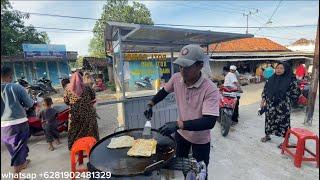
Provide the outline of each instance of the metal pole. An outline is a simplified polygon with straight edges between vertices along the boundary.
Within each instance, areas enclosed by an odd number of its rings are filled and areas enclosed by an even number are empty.
[[[245,15],[247,16],[247,23],[246,34],[248,34],[248,20],[249,14]]]
[[[126,98],[125,94],[124,71],[124,58],[122,50],[123,52],[122,46],[123,48],[122,41],[121,31],[122,30],[118,29],[118,37],[119,45],[118,43],[119,49],[119,60],[121,62],[117,65],[120,65],[120,69],[119,67],[121,73],[121,77],[119,77],[121,85],[120,90],[122,93],[122,98],[119,100],[125,100]],[[126,124],[125,109],[125,102],[122,102],[120,106],[117,107],[120,108],[120,110],[118,108],[118,114],[119,112],[120,111],[122,118],[118,119],[119,125],[122,126]],[[120,121],[122,122],[119,122]]]
[[[314,53],[313,66],[311,78],[311,87],[309,91],[308,104],[307,104],[305,120],[304,119],[304,124],[306,124],[310,126],[312,125],[312,123],[314,112],[315,103],[317,92],[318,85],[319,79],[319,17],[318,19],[318,25],[316,37],[315,51]]]
[[[171,49],[171,57],[170,61],[171,65],[171,78],[174,73],[174,64],[173,66],[174,54],[173,49]]]

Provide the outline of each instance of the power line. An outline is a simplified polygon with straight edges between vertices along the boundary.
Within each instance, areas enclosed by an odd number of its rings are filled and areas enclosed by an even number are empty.
[[[271,20],[274,15],[280,6],[280,5],[283,0],[280,0],[277,6],[270,17],[267,22],[267,24],[270,23],[272,23]]]
[[[254,12],[250,11],[247,13],[243,13],[243,16],[246,16],[246,20],[247,24],[246,23],[247,26],[246,30],[246,34],[248,34],[249,18],[249,16],[251,16],[258,13],[258,9]]]
[[[290,34],[296,36],[296,35],[305,36],[305,34],[303,34],[295,29],[290,29],[290,31],[286,31],[289,29],[283,28],[280,27],[279,29],[270,29],[275,31],[278,32],[282,33],[284,32],[279,30],[281,29],[284,30],[286,34]],[[267,19],[265,19],[259,15],[257,15],[255,16],[263,21],[267,21]],[[282,25],[279,23],[274,23],[277,22],[273,20],[272,24],[280,26]],[[257,22],[261,24],[261,26],[265,24],[266,23],[259,22]],[[255,33],[259,31],[260,30],[262,29],[258,29]],[[253,19],[254,21],[254,18]]]
[[[217,13],[221,12],[222,13],[226,13],[226,12],[228,13],[239,14],[237,15],[242,14],[241,12],[232,10],[224,9],[226,10],[216,9],[215,8],[215,7],[208,8],[196,6],[192,6],[189,4],[185,4],[173,3],[171,2],[172,5],[181,6],[188,7],[186,8],[200,9],[210,11],[212,13]]]
[[[68,31],[76,31],[74,32],[61,32],[62,33],[80,33],[89,32],[93,32],[93,31],[81,29],[82,30],[78,29],[73,29],[59,28],[43,27],[39,27],[35,26],[34,28],[43,29],[59,30]],[[255,35],[269,37],[282,39],[291,40],[295,40],[297,39],[287,38],[277,36],[273,36],[261,34],[256,34],[255,32]],[[53,33],[61,33],[59,32],[51,31]],[[244,28],[246,27],[241,27]]]
[[[77,29],[72,29],[64,28],[60,28],[46,27],[33,26],[34,28],[43,29],[59,30],[67,31],[71,31],[84,32],[94,32],[91,30]]]
[[[248,27],[238,26],[227,26],[209,25],[192,25],[174,24],[170,24],[158,23],[153,24],[156,25],[162,26],[160,25],[167,26],[176,26],[195,27],[206,27],[223,28],[246,28]],[[69,16],[65,15],[49,14],[43,13],[25,12],[20,11],[20,12],[29,14],[33,15],[46,16],[56,17],[65,18],[82,19],[87,20],[98,20],[100,19],[85,17]],[[268,27],[266,26],[253,26],[247,28],[288,28],[305,27],[309,27],[318,26],[315,24],[306,24],[304,25],[295,25],[277,26]],[[88,31],[87,29],[86,31]]]
[[[272,14],[266,22],[266,23],[261,24],[261,26],[270,24],[273,22],[271,20],[274,15],[280,6],[280,5],[282,1],[283,0],[280,0],[276,7],[272,13]],[[261,30],[261,29],[261,28],[256,31],[257,32]]]
[[[310,27],[314,27],[318,25],[314,24],[310,24],[300,25],[295,25],[279,26],[247,26],[226,26],[210,25],[191,25],[175,24],[155,24],[153,25],[172,26],[177,26],[194,27],[205,27],[222,28],[239,28],[237,29],[246,28],[268,28],[272,29],[277,28],[295,28]]]
[[[18,11],[25,14],[35,15],[42,16],[58,17],[65,18],[77,19],[90,20],[100,20],[100,19],[85,17],[72,16],[62,15],[53,14],[41,13],[28,12]]]

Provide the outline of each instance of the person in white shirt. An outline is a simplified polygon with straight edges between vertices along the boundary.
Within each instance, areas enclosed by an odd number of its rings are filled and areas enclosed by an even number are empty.
[[[229,87],[233,89],[238,89],[239,92],[242,92],[242,90],[236,74],[237,68],[236,66],[232,65],[230,67],[230,72],[225,76],[224,85],[225,87]],[[233,121],[233,125],[237,123],[238,123],[239,111],[239,104],[240,96],[237,96],[238,99],[236,104],[232,119]]]
[[[224,84],[224,86],[228,87],[241,89],[240,86],[238,79],[236,75],[236,71],[237,67],[233,65],[231,65],[230,68],[230,73],[229,71],[225,77]]]

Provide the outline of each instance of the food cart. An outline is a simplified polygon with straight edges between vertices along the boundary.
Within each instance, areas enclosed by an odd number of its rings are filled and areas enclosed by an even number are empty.
[[[113,22],[107,22],[105,33],[105,39],[106,49],[112,51],[114,76],[116,87],[118,100],[114,102],[118,104],[118,118],[119,124],[124,126],[125,130],[113,133],[99,140],[91,149],[88,166],[89,171],[94,172],[109,172],[114,179],[147,179],[161,179],[161,169],[180,170],[184,173],[198,171],[195,160],[191,158],[184,158],[180,159],[174,157],[176,148],[175,142],[172,137],[162,135],[155,129],[152,130],[152,137],[157,143],[155,152],[149,157],[129,157],[127,153],[129,148],[115,149],[106,148],[114,137],[127,136],[133,137],[136,139],[142,137],[142,130],[146,120],[143,114],[147,103],[152,97],[169,79],[176,71],[173,62],[181,48],[185,45],[190,44],[197,44],[201,45],[208,50],[208,45],[212,43],[217,42],[240,38],[251,37],[251,35],[183,29],[154,26],[152,25],[142,25]],[[177,120],[177,110],[174,95],[170,94],[161,102],[154,107],[154,113],[151,124],[153,128],[158,128],[166,122]]]
[[[114,76],[117,94],[118,112],[118,123],[127,129],[140,128],[144,126],[146,120],[143,114],[147,103],[156,93],[169,79],[176,71],[173,62],[177,56],[182,47],[188,44],[196,44],[201,45],[208,54],[208,46],[211,44],[241,38],[254,37],[250,34],[243,34],[220,32],[186,29],[149,25],[134,24],[115,22],[107,22],[105,29],[105,43],[106,51],[112,53],[113,61]],[[177,120],[177,110],[174,95],[170,94],[161,102],[154,107],[154,114],[151,122],[153,128],[158,128],[166,122]]]

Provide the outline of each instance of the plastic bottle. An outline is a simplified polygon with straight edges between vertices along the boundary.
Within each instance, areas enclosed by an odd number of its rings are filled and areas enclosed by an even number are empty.
[[[143,134],[144,138],[150,138],[151,136],[151,123],[148,119],[148,121],[146,121],[143,131],[142,136]]]

